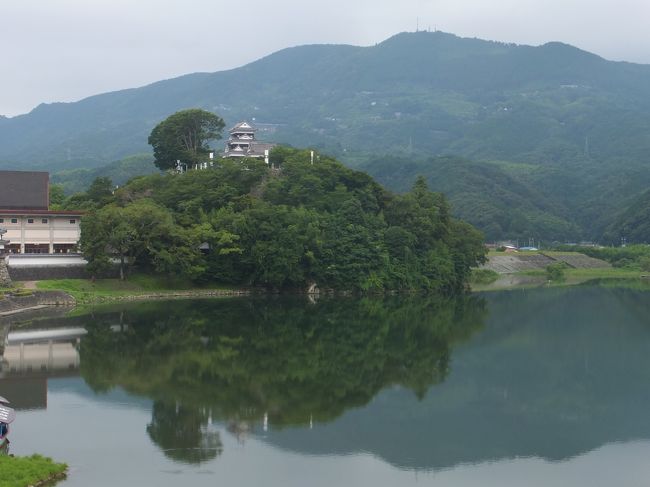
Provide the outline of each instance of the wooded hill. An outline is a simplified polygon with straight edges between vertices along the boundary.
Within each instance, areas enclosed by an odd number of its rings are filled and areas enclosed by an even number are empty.
[[[438,189],[437,163],[427,165],[431,157],[452,155],[471,160],[459,171],[477,173],[495,191],[485,192],[482,184],[472,189],[455,175],[440,185],[486,203],[473,204],[480,211],[498,208],[507,223],[490,221],[483,227],[490,237],[514,237],[562,240],[599,237],[650,183],[650,173],[647,169],[650,140],[650,66],[608,61],[560,42],[531,47],[460,38],[441,32],[402,33],[372,47],[317,45],[286,49],[243,67],[226,72],[193,74],[139,88],[94,96],[76,103],[41,105],[29,114],[0,121],[0,167],[94,168],[136,153],[148,152],[145,140],[154,125],[180,108],[199,107],[218,113],[229,124],[254,117],[268,139],[297,146],[311,146],[340,158],[345,164],[355,167],[383,154],[401,158],[392,162],[395,175],[404,171],[400,161],[415,160],[428,173],[432,189]],[[511,194],[528,203],[512,208]],[[476,214],[474,220],[481,225],[484,217]]]
[[[121,262],[121,275],[134,266],[142,271],[187,278],[197,282],[213,282],[280,289],[305,289],[314,283],[322,289],[376,292],[387,290],[422,290],[449,294],[464,290],[472,268],[485,260],[481,234],[468,224],[452,218],[445,197],[429,190],[424,179],[418,179],[410,191],[401,196],[388,192],[365,173],[351,170],[331,158],[320,156],[312,165],[309,151],[281,148],[272,152],[273,169],[260,160],[216,160],[212,168],[182,174],[166,173],[136,178],[112,194],[109,181],[105,189],[98,179],[87,193],[73,196],[65,204],[89,209],[82,221],[80,244],[88,261],[88,272],[99,274],[113,266],[113,258]]]

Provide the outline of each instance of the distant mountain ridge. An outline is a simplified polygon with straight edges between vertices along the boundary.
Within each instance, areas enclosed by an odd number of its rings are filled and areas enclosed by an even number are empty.
[[[237,69],[222,72],[191,74],[142,87],[94,96],[77,102],[41,105],[27,115],[0,119],[0,168],[92,169],[137,153],[151,152],[145,140],[157,122],[181,108],[200,107],[217,113],[231,125],[244,118],[264,125],[263,138],[299,146],[310,146],[329,153],[356,167],[378,156],[422,159],[450,155],[493,165],[481,177],[494,178],[506,194],[511,184],[533,188],[544,201],[545,224],[536,226],[508,223],[500,236],[565,239],[569,228],[578,228],[576,237],[597,237],[650,184],[650,66],[608,60],[556,41],[535,47],[464,38],[440,32],[400,33],[375,46],[313,45],[285,49]],[[503,209],[506,200],[498,200],[492,206]],[[428,178],[436,190],[435,172]],[[533,231],[545,235],[524,235]],[[222,142],[212,144],[220,150]]]
[[[28,114],[0,120],[0,161],[36,166],[52,164],[65,167],[98,166],[132,154],[149,151],[145,138],[155,124],[176,110],[194,106],[217,112],[229,122],[255,118],[261,122],[280,124],[277,135],[281,142],[319,146],[347,152],[380,152],[409,147],[409,132],[414,150],[427,154],[456,153],[467,156],[499,157],[520,154],[540,143],[537,136],[519,147],[506,148],[498,141],[481,149],[462,150],[462,145],[484,126],[481,119],[497,117],[510,99],[511,90],[525,95],[511,107],[516,118],[530,97],[550,89],[567,97],[581,98],[608,91],[620,97],[621,108],[647,108],[650,102],[650,66],[606,61],[592,54],[557,42],[533,47],[462,38],[440,32],[400,33],[373,47],[314,45],[288,48],[240,68],[222,72],[191,74],[141,87],[93,96],[74,103],[42,104]],[[502,127],[509,122],[495,120]]]

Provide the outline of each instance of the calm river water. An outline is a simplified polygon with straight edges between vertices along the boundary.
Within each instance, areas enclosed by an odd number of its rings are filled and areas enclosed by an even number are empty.
[[[91,314],[36,319],[29,327],[13,325],[0,374],[0,394],[12,400],[19,411],[10,436],[12,452],[21,455],[39,452],[70,464],[70,477],[59,486],[376,486],[642,486],[650,476],[650,292],[588,286],[560,289],[521,290],[477,295],[454,300],[425,298],[357,299],[241,299],[161,302],[97,309]],[[32,330],[49,330],[44,338]]]

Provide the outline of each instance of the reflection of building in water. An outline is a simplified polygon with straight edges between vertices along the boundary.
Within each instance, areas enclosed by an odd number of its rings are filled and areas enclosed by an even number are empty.
[[[239,443],[244,443],[248,437],[252,429],[251,425],[248,421],[242,420],[232,419],[228,421],[227,430],[236,437]]]
[[[4,348],[0,364],[0,394],[11,399],[13,406],[17,409],[41,409],[47,407],[47,378],[74,376],[78,376],[80,362],[78,348],[80,338],[87,333],[83,328],[60,328],[58,329],[9,332],[4,341]]]

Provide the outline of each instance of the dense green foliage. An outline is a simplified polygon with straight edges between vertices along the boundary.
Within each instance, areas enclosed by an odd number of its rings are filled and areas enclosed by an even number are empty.
[[[66,198],[64,189],[62,185],[58,184],[49,184],[49,201],[50,209],[57,209],[65,203]]]
[[[472,266],[483,261],[485,254],[481,235],[469,225],[451,218],[449,206],[442,195],[429,191],[425,180],[418,179],[410,192],[397,196],[386,191],[366,174],[348,169],[329,157],[321,156],[311,165],[309,151],[281,148],[272,153],[276,170],[257,160],[238,161],[220,160],[209,169],[178,174],[159,174],[135,179],[109,196],[102,189],[102,180],[97,180],[86,194],[70,198],[84,198],[92,210],[82,221],[81,245],[92,272],[100,273],[108,268],[112,257],[120,258],[122,269],[133,265],[165,274],[189,277],[198,281],[210,280],[275,288],[300,287],[314,283],[322,287],[343,290],[379,291],[394,289],[452,292],[464,289]]]
[[[490,269],[481,268],[479,269],[473,269],[470,280],[472,284],[490,284],[494,282],[499,278],[499,274],[497,272]]]
[[[51,476],[64,473],[67,469],[67,465],[54,463],[51,459],[36,455],[29,457],[13,457],[0,455],[0,487],[25,487],[30,485],[34,485],[41,481],[48,480]]]
[[[323,299],[311,304],[305,300],[290,299],[201,301],[148,304],[105,314],[95,312],[91,320],[83,316],[75,318],[89,330],[80,347],[82,376],[95,391],[106,391],[118,386],[154,400],[151,423],[146,431],[173,459],[194,463],[221,452],[221,442],[204,429],[210,410],[214,420],[225,421],[236,432],[239,425],[259,422],[267,412],[270,425],[277,427],[331,421],[348,409],[366,404],[381,390],[392,385],[403,385],[421,398],[431,386],[444,380],[449,372],[451,350],[456,343],[464,341],[482,326],[485,316],[484,301],[471,296],[464,296],[451,300],[431,296],[406,298]],[[173,445],[183,447],[168,453]]]
[[[155,160],[155,166],[162,170],[175,168],[178,161],[190,167],[194,164],[206,161],[209,150],[208,141],[221,138],[221,132],[225,125],[224,121],[218,116],[210,112],[199,109],[186,109],[174,113],[155,126],[148,138],[148,143],[152,146]]]
[[[72,210],[89,210],[101,207],[107,204],[113,200],[114,186],[112,180],[106,176],[101,176],[94,179],[90,184],[86,191],[76,193],[68,197],[61,198],[60,193],[62,188],[57,191],[57,200],[56,202],[51,199],[50,203],[53,204],[55,209]],[[54,185],[56,188],[58,185]]]
[[[620,212],[606,230],[603,239],[605,243],[618,245],[624,238],[626,242],[635,243],[650,243],[650,191],[645,191]]]
[[[558,282],[564,281],[566,279],[565,272],[566,268],[567,270],[567,265],[563,262],[558,262],[546,266],[546,276],[549,281],[553,281]]]

